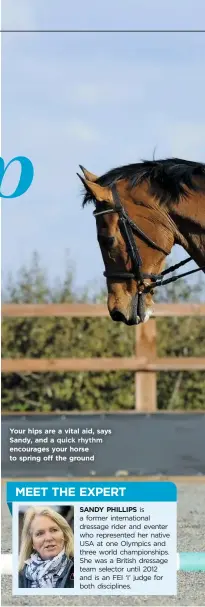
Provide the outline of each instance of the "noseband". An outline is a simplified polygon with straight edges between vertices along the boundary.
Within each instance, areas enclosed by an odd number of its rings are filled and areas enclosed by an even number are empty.
[[[127,248],[132,264],[132,271],[118,272],[103,272],[106,278],[127,280],[128,279],[134,279],[138,282],[142,288],[143,294],[148,293],[156,287],[168,284],[174,282],[178,279],[196,272],[205,269],[205,266],[181,274],[164,280],[164,276],[184,265],[193,259],[189,257],[165,270],[159,274],[150,274],[142,272],[142,261],[139,250],[136,244],[133,234],[138,236],[151,247],[161,252],[166,256],[170,253],[159,246],[149,237],[132,221],[121,203],[115,183],[111,188],[114,204],[112,208],[101,211],[94,211],[93,215],[96,217],[102,215],[110,213],[117,213],[119,217],[119,227]],[[147,278],[153,280],[149,285],[145,285],[144,280]]]

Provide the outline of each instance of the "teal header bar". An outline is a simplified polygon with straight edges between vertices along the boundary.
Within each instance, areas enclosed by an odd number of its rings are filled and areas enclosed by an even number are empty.
[[[80,482],[25,482],[7,482],[7,503],[18,502],[44,502],[53,501],[57,503],[68,501],[95,501],[104,502],[108,501],[119,502],[177,502],[177,490],[175,485],[171,482],[121,482],[117,481],[107,482],[94,481]]]

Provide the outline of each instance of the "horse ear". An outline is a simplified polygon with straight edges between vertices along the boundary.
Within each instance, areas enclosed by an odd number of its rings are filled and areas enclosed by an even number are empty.
[[[79,166],[82,171],[84,175],[87,180],[92,182],[96,182],[98,178],[99,177],[94,174],[90,172],[81,165],[79,165]]]
[[[78,176],[81,180],[82,181],[87,192],[89,192],[97,202],[101,202],[103,201],[112,203],[113,202],[111,189],[108,187],[103,187],[96,183],[90,181],[86,179],[82,178],[82,176],[77,173]]]
[[[86,179],[86,184],[89,190],[98,203],[104,201],[112,203],[113,201],[112,197],[112,193],[109,187],[103,187],[96,183],[91,182],[87,180]]]

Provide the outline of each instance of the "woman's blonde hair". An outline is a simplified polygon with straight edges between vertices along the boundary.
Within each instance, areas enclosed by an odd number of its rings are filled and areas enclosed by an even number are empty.
[[[71,528],[65,519],[59,513],[55,511],[51,508],[47,506],[43,506],[41,507],[30,507],[27,511],[24,516],[24,520],[22,532],[21,537],[21,543],[19,559],[19,570],[23,569],[25,562],[30,556],[33,550],[33,545],[31,531],[31,525],[33,521],[36,516],[46,516],[53,520],[60,528],[64,534],[65,548],[65,552],[68,558],[74,555],[74,538],[73,533]]]

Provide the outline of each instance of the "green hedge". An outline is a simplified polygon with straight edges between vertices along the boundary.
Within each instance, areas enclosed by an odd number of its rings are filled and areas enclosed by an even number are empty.
[[[2,356],[16,358],[104,357],[129,356],[134,355],[134,342],[135,328],[114,323],[108,318],[5,318],[2,325]],[[2,374],[2,410],[23,411],[90,410],[102,410],[130,409],[134,407],[134,374],[130,372],[73,372],[69,373],[29,373]],[[89,293],[85,291],[81,296],[75,292],[73,274],[68,265],[64,280],[50,287],[45,273],[41,268],[37,254],[34,254],[30,269],[22,268],[15,280],[8,279],[6,291],[3,296],[4,301],[20,303],[63,302],[90,301]],[[203,318],[177,318],[158,318],[157,323],[157,350],[159,356],[204,356],[205,324]],[[170,409],[205,408],[205,372],[162,372],[157,374],[158,400],[159,409]],[[173,285],[160,293],[160,301],[187,301],[196,300],[196,293],[199,294],[199,286],[191,288],[184,282],[179,285]],[[98,293],[91,301],[105,301],[105,293]]]

